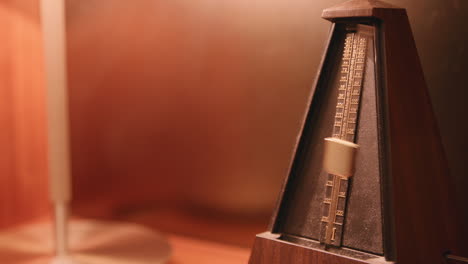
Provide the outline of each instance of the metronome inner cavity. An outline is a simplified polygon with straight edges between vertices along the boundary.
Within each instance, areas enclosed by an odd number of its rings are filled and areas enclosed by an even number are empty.
[[[333,137],[352,142],[356,141],[355,140],[356,129],[360,104],[360,98],[364,75],[368,37],[352,29],[349,29],[344,40],[344,46],[339,78],[336,110],[333,127]],[[322,207],[323,213],[321,220],[321,225],[320,242],[326,245],[341,246],[342,234],[346,208],[346,200],[348,188],[348,178],[337,175],[329,174],[325,187],[326,189]]]

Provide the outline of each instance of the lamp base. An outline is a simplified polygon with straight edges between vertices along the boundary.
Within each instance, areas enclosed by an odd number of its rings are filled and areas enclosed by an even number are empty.
[[[139,225],[128,223],[87,220],[69,220],[69,237],[70,257],[54,257],[53,227],[51,222],[23,226],[0,232],[0,255],[2,259],[2,263],[17,264],[129,264],[153,264],[164,263],[169,259],[171,250],[168,242],[162,235]]]

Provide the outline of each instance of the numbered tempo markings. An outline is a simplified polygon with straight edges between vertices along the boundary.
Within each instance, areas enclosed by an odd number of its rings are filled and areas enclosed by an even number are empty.
[[[348,186],[348,179],[352,174],[355,153],[358,146],[354,144],[360,101],[360,97],[365,67],[365,60],[368,38],[362,34],[350,31],[346,35],[344,46],[338,89],[338,93],[335,118],[333,125],[333,138],[326,138],[326,147],[324,159],[324,169],[329,173],[327,181],[325,185],[325,195],[322,210],[320,242],[328,246],[335,246],[340,247],[343,227],[346,209],[346,201]]]

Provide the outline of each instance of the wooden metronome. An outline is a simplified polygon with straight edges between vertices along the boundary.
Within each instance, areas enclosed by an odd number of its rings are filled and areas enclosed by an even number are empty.
[[[352,0],[323,11],[322,17],[333,22],[329,40],[309,103],[301,134],[298,140],[294,157],[268,232],[257,235],[250,259],[249,264],[300,263],[340,264],[363,263],[402,263],[407,264],[452,263],[449,257],[457,251],[456,227],[448,168],[407,15],[405,10],[380,1],[366,0]]]

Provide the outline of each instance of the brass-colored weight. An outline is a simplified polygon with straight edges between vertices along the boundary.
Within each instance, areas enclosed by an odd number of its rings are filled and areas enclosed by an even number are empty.
[[[324,151],[323,167],[326,172],[330,174],[336,175],[348,178],[352,176],[354,169],[355,158],[359,145],[353,143],[348,141],[337,138],[329,137],[330,138],[325,138]]]

